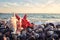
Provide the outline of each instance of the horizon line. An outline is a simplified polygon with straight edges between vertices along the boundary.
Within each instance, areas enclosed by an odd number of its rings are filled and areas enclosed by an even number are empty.
[[[15,13],[18,14],[60,14],[60,13]],[[7,13],[1,13],[0,11],[0,14],[13,14],[15,12]]]

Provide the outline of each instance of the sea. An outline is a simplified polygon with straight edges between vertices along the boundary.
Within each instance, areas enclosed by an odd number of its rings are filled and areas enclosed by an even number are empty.
[[[54,13],[56,14],[50,13],[26,13],[27,15],[27,19],[32,23],[39,24],[47,22],[45,21],[50,21],[48,22],[53,21],[57,21],[55,22],[59,21],[60,23],[60,14]],[[0,19],[7,20],[13,16],[14,14],[13,13],[9,14],[11,13],[0,13]],[[22,19],[25,14],[23,13],[22,13],[18,13],[18,14]]]

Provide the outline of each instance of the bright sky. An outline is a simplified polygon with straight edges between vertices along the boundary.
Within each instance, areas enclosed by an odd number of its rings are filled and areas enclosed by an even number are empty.
[[[60,13],[60,0],[0,0],[0,12],[3,13],[8,13],[9,11],[9,13],[13,12],[18,13]]]

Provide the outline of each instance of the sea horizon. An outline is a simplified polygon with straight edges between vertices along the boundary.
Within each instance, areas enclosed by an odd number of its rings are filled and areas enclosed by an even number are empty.
[[[60,19],[60,14],[52,14],[42,13],[38,14],[40,13],[26,13],[27,15],[27,19],[31,21],[29,22],[37,23],[35,22],[39,23],[37,22],[43,22],[51,20],[54,21],[59,21]],[[6,20],[10,18],[14,15],[13,13],[9,14],[11,13],[0,13],[0,18],[2,19],[6,19]],[[23,13],[22,13],[18,13],[18,14],[22,19],[25,14]]]
[[[16,13],[14,14],[60,14],[60,13]],[[15,13],[14,12],[10,13],[0,13],[1,14],[13,14]]]

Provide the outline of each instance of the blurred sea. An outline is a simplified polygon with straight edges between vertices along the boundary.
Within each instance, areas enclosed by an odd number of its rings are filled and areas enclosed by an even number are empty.
[[[54,14],[50,13],[52,14],[42,13],[34,13],[36,14],[33,13],[29,14],[31,13],[27,14],[27,19],[31,21],[30,22],[36,23],[40,22],[44,22],[48,20],[54,20],[52,21],[57,20],[55,21],[60,20],[60,14]],[[13,16],[13,14],[5,13],[1,14],[3,13],[0,13],[0,19],[6,19],[6,20]],[[21,13],[19,14],[18,14],[21,18],[25,15]]]

